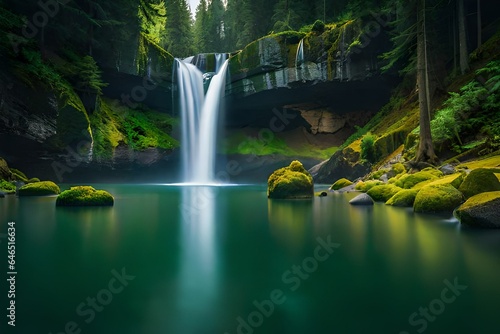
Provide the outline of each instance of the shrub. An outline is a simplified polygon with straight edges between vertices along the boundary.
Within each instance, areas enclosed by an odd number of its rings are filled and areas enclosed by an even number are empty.
[[[316,20],[313,25],[311,30],[315,32],[319,32],[320,33],[324,32],[325,28],[325,24],[324,22],[320,20]]]
[[[369,133],[362,138],[361,143],[361,158],[373,163],[374,162],[376,161],[376,157],[374,144],[377,137]]]

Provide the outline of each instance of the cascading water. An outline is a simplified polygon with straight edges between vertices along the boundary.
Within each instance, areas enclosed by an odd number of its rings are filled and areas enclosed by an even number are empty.
[[[212,78],[205,97],[204,95],[203,74],[196,66],[176,59],[177,69],[177,79],[178,83],[182,125],[181,129],[182,135],[181,151],[182,159],[182,169],[184,173],[184,182],[196,184],[215,184],[214,177],[218,117],[221,106],[221,101],[225,91],[225,82],[228,65],[227,56],[216,56],[216,73]]]
[[[296,80],[299,81],[305,80],[304,79],[303,67],[304,61],[304,49],[303,44],[304,40],[302,39],[301,39],[297,48],[295,60],[295,64]]]

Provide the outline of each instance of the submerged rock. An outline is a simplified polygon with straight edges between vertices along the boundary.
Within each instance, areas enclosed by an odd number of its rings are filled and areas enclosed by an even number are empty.
[[[299,161],[293,161],[289,166],[279,169],[272,173],[268,180],[268,197],[278,199],[289,199],[312,198],[314,193],[314,188],[312,176],[303,166]]]
[[[374,205],[374,200],[367,194],[364,193],[357,196],[349,201],[349,204],[359,206],[367,206]]]
[[[464,198],[463,194],[451,185],[428,185],[421,189],[416,196],[414,204],[414,211],[420,213],[424,213],[451,212],[464,202]]]
[[[492,228],[500,228],[500,191],[488,192],[476,195],[470,198],[455,211],[455,215],[462,224],[479,227]]]
[[[23,186],[18,190],[18,196],[39,196],[56,195],[60,193],[60,188],[54,182],[50,181],[42,181],[40,182],[30,183]]]
[[[56,206],[113,206],[114,202],[114,199],[112,195],[106,191],[102,190],[97,190],[90,186],[78,186],[76,187],[72,187],[68,190],[63,191],[58,197],[56,201]]]

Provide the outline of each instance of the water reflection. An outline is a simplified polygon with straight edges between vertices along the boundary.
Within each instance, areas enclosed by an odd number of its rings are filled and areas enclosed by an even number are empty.
[[[268,221],[269,219],[271,233],[291,250],[299,250],[301,248],[308,237],[310,226],[313,222],[313,212],[312,208],[313,202],[312,200],[282,200],[268,199]]]
[[[179,257],[180,268],[179,272],[177,305],[181,311],[181,317],[186,317],[179,323],[190,324],[193,330],[200,325],[189,321],[193,318],[202,319],[209,315],[210,306],[214,304],[218,294],[218,283],[215,235],[215,211],[216,199],[219,190],[214,187],[199,186],[201,187],[186,187],[182,188],[180,224],[180,241],[181,252]],[[182,328],[186,332],[194,332],[187,328]]]

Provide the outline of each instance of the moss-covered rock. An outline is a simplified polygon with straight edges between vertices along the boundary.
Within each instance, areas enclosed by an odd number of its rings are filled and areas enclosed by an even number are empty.
[[[430,180],[437,180],[443,174],[439,171],[435,172],[427,170],[423,170],[413,174],[405,174],[400,177],[394,184],[401,188],[408,189],[412,188],[419,183]]]
[[[375,186],[384,185],[384,182],[376,180],[370,180],[368,181],[361,181],[356,184],[355,189],[360,191],[362,192],[366,192]]]
[[[342,178],[338,180],[330,187],[330,190],[338,190],[344,188],[353,184],[354,183],[345,178]]]
[[[14,180],[18,180],[24,182],[28,182],[28,178],[24,173],[19,170],[14,168],[10,168],[10,170],[12,173],[12,177]]]
[[[60,189],[54,182],[50,181],[42,181],[40,182],[30,183],[23,186],[19,189],[18,194],[20,196],[39,196],[52,195],[56,195],[60,193]]]
[[[367,194],[374,200],[378,202],[385,202],[387,201],[396,194],[403,189],[391,184],[386,184],[384,185],[379,185],[374,187],[367,191]]]
[[[97,190],[90,186],[76,186],[62,192],[58,197],[56,201],[56,206],[114,206],[114,199],[112,195],[108,192],[103,190]]]
[[[2,158],[0,156],[0,179],[9,179],[11,175],[11,172],[6,161]]]
[[[427,185],[451,185],[457,189],[459,189],[459,188],[462,183],[464,179],[464,175],[461,173],[454,173],[456,174],[449,175],[434,181],[432,181]]]
[[[459,219],[462,224],[473,226],[491,228],[500,228],[500,191],[494,192],[487,192],[476,195],[470,198],[455,211],[455,216]]]
[[[0,193],[9,194],[14,194],[16,190],[16,186],[12,183],[5,180],[0,180]]]
[[[466,196],[464,197],[469,198],[475,195],[485,192],[500,191],[500,183],[498,179],[495,175],[492,170],[484,168],[480,168],[472,171],[468,175],[458,189]]]
[[[463,194],[451,185],[434,185],[432,186],[428,185],[421,189],[416,196],[413,208],[415,212],[424,213],[451,212],[461,204],[464,202],[464,198]]]
[[[310,174],[299,161],[293,161],[289,166],[277,170],[272,174],[270,176],[268,180],[268,189],[267,193],[269,198],[282,199],[287,199],[310,198],[313,196],[314,190],[313,180]]]
[[[386,203],[386,205],[401,207],[413,207],[415,200],[415,199],[417,195],[420,190],[418,189],[403,189],[390,198]]]
[[[397,163],[393,165],[392,165],[391,169],[389,172],[391,177],[401,174],[405,173],[406,171],[406,169],[402,163]]]

